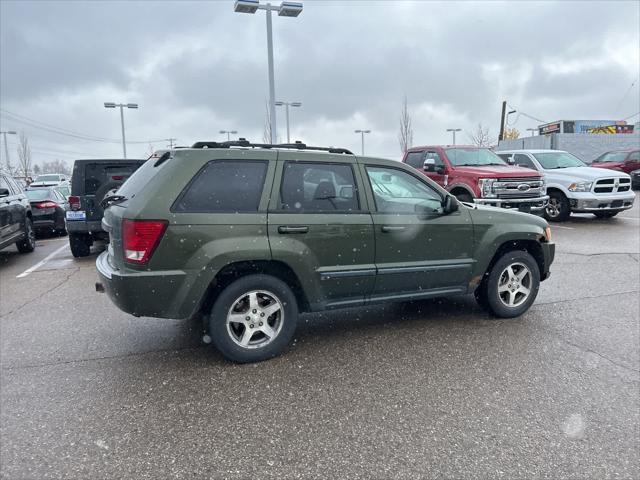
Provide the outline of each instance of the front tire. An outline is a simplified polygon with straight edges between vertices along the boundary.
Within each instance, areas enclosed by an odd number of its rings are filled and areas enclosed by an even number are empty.
[[[298,318],[298,308],[296,298],[287,284],[277,278],[268,275],[256,274],[243,277],[227,286],[219,295],[214,304],[209,320],[209,332],[212,342],[225,358],[233,362],[242,363],[258,362],[277,356],[290,342],[296,329]]]
[[[69,241],[70,247],[72,254],[75,258],[84,257],[90,255],[90,241],[87,234],[83,234],[71,233],[69,236]]]
[[[477,291],[478,303],[497,317],[506,318],[518,317],[527,311],[536,299],[540,283],[540,273],[538,265],[534,258],[528,253],[524,251],[511,251],[503,255],[494,265],[482,285]]]
[[[568,220],[571,212],[570,204],[567,198],[563,193],[554,191],[549,193],[549,202],[544,211],[544,216],[548,221],[561,222]]]
[[[16,245],[17,248],[20,253],[29,253],[34,251],[36,244],[36,237],[34,227],[31,218],[27,217],[25,219],[25,238],[22,240],[17,242]]]

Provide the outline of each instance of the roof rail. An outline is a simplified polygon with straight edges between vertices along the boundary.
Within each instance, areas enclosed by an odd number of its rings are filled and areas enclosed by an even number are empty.
[[[310,146],[298,141],[294,143],[268,144],[252,143],[244,138],[240,138],[237,140],[221,142],[209,141],[202,141],[194,143],[191,148],[197,149],[212,148],[222,148],[239,147],[258,148],[271,149],[276,148],[283,149],[306,150],[322,151],[330,153],[354,155],[351,151],[343,148]]]

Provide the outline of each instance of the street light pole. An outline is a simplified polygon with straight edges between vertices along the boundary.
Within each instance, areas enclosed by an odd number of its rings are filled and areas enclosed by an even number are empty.
[[[372,131],[368,129],[366,130],[360,129],[353,131],[356,133],[360,133],[361,135],[361,155],[364,156],[364,135],[369,133]]]
[[[536,128],[526,128],[528,129],[526,130],[531,132],[531,136],[533,137],[534,136],[534,132],[538,131],[537,130]]]
[[[269,109],[271,129],[271,144],[277,143],[277,136],[275,100],[275,89],[273,56],[272,22],[271,11],[278,11],[278,16],[292,17],[296,17],[303,11],[303,4],[289,1],[283,2],[279,5],[273,5],[270,3],[262,4],[257,0],[236,0],[234,7],[234,11],[240,13],[247,13],[254,14],[258,9],[266,11],[267,40],[268,60],[269,94]]]
[[[456,144],[456,132],[458,132],[462,130],[459,128],[456,129],[447,129],[447,132],[452,132],[453,136],[453,146],[457,145]]]
[[[234,134],[234,135],[238,133],[236,130],[220,130],[219,133],[222,134],[226,134],[227,136],[227,141],[230,141],[230,134]]]
[[[114,108],[119,107],[120,111],[121,123],[122,141],[123,153],[123,158],[126,159],[127,158],[125,133],[124,118],[123,109],[125,108],[134,109],[138,109],[138,104],[132,103],[127,103],[125,104],[121,103],[117,104],[113,102],[105,102],[104,105],[105,108]]]
[[[289,111],[289,107],[301,107],[303,103],[299,102],[294,102],[276,101],[275,104],[277,106],[285,106],[286,108],[286,115],[287,137],[287,143],[290,143],[290,132]]]
[[[15,131],[2,131],[3,138],[5,151],[5,161],[7,168],[10,166],[10,160],[8,147],[7,138],[7,134],[9,134],[14,135],[18,133]],[[8,172],[11,174],[14,172]]]

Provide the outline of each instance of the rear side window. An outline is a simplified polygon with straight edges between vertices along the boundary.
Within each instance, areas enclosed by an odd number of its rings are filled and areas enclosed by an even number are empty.
[[[406,163],[414,168],[422,170],[424,165],[423,152],[408,152],[405,162]]]
[[[180,196],[173,206],[172,211],[177,212],[206,213],[248,213],[258,211],[259,204],[263,189],[267,170],[268,162],[264,161],[240,161],[226,160],[224,161],[213,161],[207,164],[194,178]]]
[[[356,185],[351,165],[320,163],[293,162],[286,162],[281,185],[280,198],[280,209],[295,212],[348,212],[360,210]]]

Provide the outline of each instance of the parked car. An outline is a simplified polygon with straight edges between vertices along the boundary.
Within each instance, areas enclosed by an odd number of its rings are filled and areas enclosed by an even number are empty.
[[[68,199],[69,206],[66,212],[67,228],[69,235],[70,248],[74,257],[82,257],[90,254],[90,248],[95,240],[108,240],[108,236],[102,227],[103,208],[100,203],[108,193],[117,189],[143,164],[145,160],[135,159],[87,159],[75,161],[72,176],[71,195]]]
[[[65,214],[68,207],[68,203],[66,197],[55,187],[30,187],[25,191],[31,205],[34,226],[36,231],[66,235]]]
[[[640,149],[635,149],[633,150],[623,150],[606,152],[596,159],[591,164],[592,167],[603,168],[621,171],[629,174],[630,173],[635,170],[640,169]]]
[[[540,211],[546,206],[548,198],[543,177],[537,172],[527,169],[510,166],[489,149],[465,146],[424,146],[410,148],[404,155],[403,162],[412,166],[450,192],[458,199],[464,202],[481,204],[507,208],[517,208],[523,211]]]
[[[11,245],[15,244],[20,253],[28,253],[34,251],[36,244],[32,216],[31,206],[22,188],[10,175],[0,172],[0,250],[4,249]]]
[[[632,189],[636,190],[640,189],[640,169],[631,172],[630,176],[631,176],[632,185]]]
[[[349,150],[298,145],[255,145],[243,140],[232,142],[199,142],[189,149],[176,149],[149,160],[118,190],[102,220],[112,242],[95,262],[100,280],[95,289],[106,292],[117,307],[133,315],[176,319],[205,315],[207,334],[226,358],[239,362],[259,361],[278,355],[292,339],[300,312],[475,293],[477,301],[496,316],[509,318],[521,315],[533,304],[541,281],[548,277],[555,249],[547,221],[534,215],[458,202],[453,195],[410,167],[397,161],[355,156]]]
[[[53,186],[64,184],[68,184],[68,175],[62,174],[44,174],[37,176],[35,180],[29,185],[30,187]]]
[[[549,203],[543,213],[549,221],[566,221],[572,213],[592,213],[599,218],[610,218],[622,211],[632,207],[636,196],[631,190],[631,181],[630,176],[622,172],[590,167],[570,153],[558,150],[514,150],[497,152],[499,156],[510,163],[545,174],[547,192],[550,198]]]

